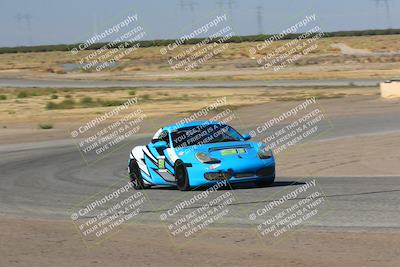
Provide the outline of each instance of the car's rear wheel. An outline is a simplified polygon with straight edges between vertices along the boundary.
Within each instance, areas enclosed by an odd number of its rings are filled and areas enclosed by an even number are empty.
[[[130,162],[129,169],[130,173],[129,171],[130,181],[132,182],[134,189],[138,190],[150,188],[150,186],[145,184],[141,175],[139,167],[136,161],[135,160],[131,160]]]
[[[175,164],[174,173],[175,171],[175,176],[177,187],[178,189],[182,191],[186,191],[190,190],[190,184],[188,175],[186,167],[183,162],[179,161]]]
[[[273,177],[264,179],[262,180],[255,181],[255,182],[257,186],[262,187],[269,186],[273,184],[275,180],[275,174]]]

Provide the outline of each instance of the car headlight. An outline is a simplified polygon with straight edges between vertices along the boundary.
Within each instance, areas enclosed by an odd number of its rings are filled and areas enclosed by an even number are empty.
[[[197,152],[195,155],[198,160],[203,163],[213,164],[218,163],[222,162],[221,161],[215,158],[210,157],[208,154],[201,152]]]
[[[258,152],[258,157],[261,159],[268,159],[273,157],[273,154],[271,149],[269,149],[265,146],[261,146]]]

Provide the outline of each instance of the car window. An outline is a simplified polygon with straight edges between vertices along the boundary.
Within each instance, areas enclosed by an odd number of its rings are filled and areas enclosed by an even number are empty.
[[[176,148],[188,146],[199,145],[204,144],[225,142],[232,141],[241,141],[242,137],[239,133],[228,125],[212,124],[210,125],[202,125],[186,127],[180,128],[171,132],[173,142],[173,146]]]

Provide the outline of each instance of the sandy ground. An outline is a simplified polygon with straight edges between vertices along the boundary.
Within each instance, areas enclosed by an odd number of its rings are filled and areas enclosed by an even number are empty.
[[[1,231],[0,260],[0,266],[398,266],[400,259],[400,233],[388,231],[374,232],[353,232],[295,231],[291,233],[289,237],[270,246],[266,246],[254,236],[254,231],[245,229],[226,229],[210,230],[198,240],[194,240],[188,245],[181,247],[175,245],[162,227],[145,225],[125,225],[121,231],[116,234],[109,240],[89,248],[85,247],[71,222],[4,218],[0,222]]]
[[[317,41],[317,48],[283,70],[275,71],[271,68],[267,70],[261,69],[256,59],[261,58],[289,42],[285,40],[275,42],[269,47],[258,52],[255,57],[249,53],[249,48],[258,46],[256,42],[231,43],[224,51],[193,70],[185,72],[183,68],[175,70],[168,63],[169,59],[189,49],[191,45],[183,45],[176,49],[173,54],[161,55],[158,47],[140,48],[122,59],[117,67],[100,71],[90,71],[70,70],[63,65],[77,64],[81,59],[93,52],[86,50],[73,56],[69,51],[61,52],[23,53],[5,54],[0,55],[0,78],[68,79],[117,80],[186,80],[196,79],[211,80],[225,80],[229,79],[246,80],[297,79],[329,79],[352,78],[380,78],[384,79],[399,76],[400,46],[398,35],[344,37],[324,38]]]

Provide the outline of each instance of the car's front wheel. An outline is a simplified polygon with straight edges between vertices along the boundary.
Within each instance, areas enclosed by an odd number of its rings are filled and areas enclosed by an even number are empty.
[[[182,191],[186,191],[190,190],[190,184],[188,175],[186,167],[182,161],[178,161],[175,165],[174,172],[175,172],[175,176],[177,187],[178,189]]]
[[[129,171],[130,181],[132,182],[134,189],[138,190],[150,188],[150,186],[145,184],[141,175],[139,167],[136,161],[135,160],[131,160],[129,166]]]

